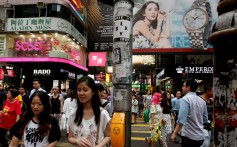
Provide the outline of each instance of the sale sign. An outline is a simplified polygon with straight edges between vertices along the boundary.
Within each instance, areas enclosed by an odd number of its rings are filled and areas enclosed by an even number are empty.
[[[106,66],[106,52],[90,52],[89,55],[89,66]]]

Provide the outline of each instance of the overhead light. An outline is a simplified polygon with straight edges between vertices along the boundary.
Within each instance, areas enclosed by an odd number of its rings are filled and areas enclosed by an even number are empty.
[[[21,34],[20,37],[24,37],[25,36]]]
[[[30,36],[34,38],[36,36],[34,34],[30,34],[32,35]]]
[[[44,37],[48,36],[46,35],[48,34],[43,34]]]
[[[19,32],[15,32],[15,34],[19,34]]]
[[[76,43],[79,44],[79,42]]]
[[[44,32],[40,31],[38,32],[41,34]]]
[[[53,35],[58,36],[58,33],[57,32]]]
[[[75,38],[73,38],[73,41],[75,41]]]

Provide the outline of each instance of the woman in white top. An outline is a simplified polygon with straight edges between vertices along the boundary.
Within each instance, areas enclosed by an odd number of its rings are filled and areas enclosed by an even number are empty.
[[[69,117],[73,111],[74,112],[77,108],[77,101],[75,95],[76,94],[72,91],[71,91],[68,96],[69,96],[64,102],[63,109],[63,113],[64,113],[66,118],[67,134],[69,133],[69,125],[68,123]]]
[[[138,102],[136,98],[137,98],[136,95],[132,95],[132,124],[136,123],[136,118],[138,111]]]
[[[77,109],[69,118],[69,133],[68,137],[69,143],[82,147],[106,146],[110,141],[110,119],[108,112],[102,108],[101,107],[100,99],[96,87],[94,80],[88,76],[84,76],[78,80],[77,87],[77,97],[78,95],[77,104]]]

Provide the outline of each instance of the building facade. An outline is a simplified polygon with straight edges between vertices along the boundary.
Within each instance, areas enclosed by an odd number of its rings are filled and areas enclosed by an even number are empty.
[[[21,0],[19,1],[9,0],[0,2],[0,61],[1,67],[8,67],[13,70],[15,76],[10,76],[5,72],[0,80],[5,86],[12,85],[18,86],[23,85],[28,89],[32,88],[32,80],[36,78],[44,82],[42,84],[48,91],[54,86],[58,86],[62,89],[66,89],[69,88],[69,82],[76,81],[77,77],[87,73],[88,69],[86,68],[87,32],[87,12],[84,1],[58,0],[44,0],[40,1],[32,0]]]

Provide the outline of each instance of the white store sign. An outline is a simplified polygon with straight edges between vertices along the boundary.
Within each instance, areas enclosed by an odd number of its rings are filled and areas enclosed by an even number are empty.
[[[24,31],[24,32],[28,31],[32,32],[33,31],[54,31],[63,32],[68,34],[72,36],[77,40],[84,46],[87,47],[87,40],[72,24],[67,21],[63,19],[59,18],[49,17],[42,17],[38,18],[11,18],[7,19],[7,31],[10,32],[20,32]]]

